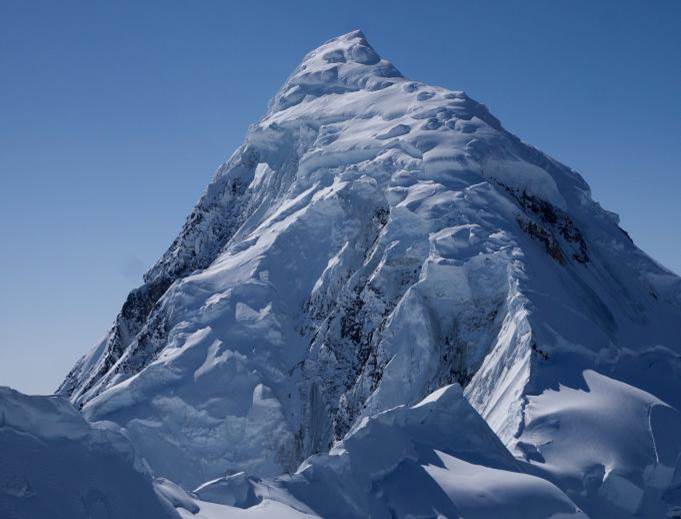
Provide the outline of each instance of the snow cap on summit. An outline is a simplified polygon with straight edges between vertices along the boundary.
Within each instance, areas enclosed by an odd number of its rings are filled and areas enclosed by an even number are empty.
[[[274,112],[284,110],[301,102],[308,96],[317,97],[328,94],[339,94],[362,90],[374,91],[383,89],[394,84],[394,78],[404,78],[392,63],[380,57],[366,39],[361,30],[355,30],[330,40],[308,53],[274,98],[270,111]]]

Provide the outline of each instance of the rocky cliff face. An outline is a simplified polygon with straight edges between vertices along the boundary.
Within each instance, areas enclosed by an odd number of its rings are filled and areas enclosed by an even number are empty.
[[[218,171],[172,245],[129,296],[107,337],[75,366],[60,388],[92,420],[108,419],[120,423],[155,471],[190,487],[234,469],[270,476],[294,470],[305,457],[327,450],[363,418],[400,405],[412,405],[442,385],[461,383],[469,401],[511,451],[547,478],[608,509],[634,514],[649,499],[651,469],[662,464],[652,447],[644,454],[594,452],[570,463],[561,423],[569,424],[576,438],[586,429],[553,407],[556,393],[592,387],[583,374],[591,370],[645,393],[630,420],[640,426],[639,414],[658,405],[681,405],[681,280],[644,255],[618,226],[617,217],[592,201],[587,183],[575,172],[509,134],[488,110],[465,94],[409,80],[373,50],[359,31],[331,40],[307,55],[274,98],[265,116],[250,129],[245,142]],[[584,409],[631,409],[626,392],[605,382],[584,402]],[[641,491],[636,502],[617,503],[623,480]],[[607,439],[614,431],[605,423],[587,430]],[[654,445],[656,432],[643,426],[642,441]],[[657,485],[660,495],[672,482]]]

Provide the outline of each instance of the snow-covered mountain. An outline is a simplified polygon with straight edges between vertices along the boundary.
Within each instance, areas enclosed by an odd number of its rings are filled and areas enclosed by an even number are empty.
[[[156,487],[175,496],[205,484],[192,498],[202,514],[320,514],[324,516],[489,516],[500,509],[530,517],[587,512],[592,517],[681,514],[681,280],[640,251],[618,224],[618,218],[595,203],[582,176],[511,135],[487,109],[464,94],[410,80],[376,53],[359,30],[333,39],[308,54],[275,96],[265,116],[249,129],[244,144],[220,167],[175,241],[129,296],[107,336],[78,362],[57,392],[71,400],[90,422],[116,422],[155,475],[170,480]]]

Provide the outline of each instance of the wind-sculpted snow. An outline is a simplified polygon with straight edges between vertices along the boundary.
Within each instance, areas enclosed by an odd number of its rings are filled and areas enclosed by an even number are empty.
[[[349,434],[327,454],[314,456],[302,464],[296,474],[278,479],[274,483],[322,517],[470,517],[543,518],[562,513],[566,517],[583,517],[578,508],[557,488],[546,481],[520,472],[520,467],[483,420],[466,402],[459,385],[443,387],[412,407],[400,406],[370,418],[364,417],[355,424]]]
[[[137,458],[131,445],[114,424],[88,424],[66,399],[59,397],[27,396],[0,386],[0,517],[7,519],[53,518],[58,519],[127,519],[133,517],[162,518],[180,518],[171,504],[156,493],[150,475]]]
[[[409,80],[372,49],[359,31],[332,40],[308,54],[274,98],[264,118],[250,128],[244,143],[219,170],[171,247],[145,276],[145,285],[132,292],[106,338],[77,364],[60,389],[92,420],[112,420],[123,427],[154,471],[188,489],[241,470],[267,478],[295,470],[307,456],[326,452],[364,420],[399,405],[410,406],[437,389],[455,382],[505,445],[547,478],[571,490],[570,497],[588,512],[612,487],[607,472],[594,469],[605,462],[588,451],[575,469],[569,454],[556,455],[546,468],[545,445],[559,444],[560,433],[550,428],[534,433],[532,405],[560,387],[578,388],[584,372],[592,372],[638,389],[677,409],[681,403],[681,280],[642,253],[618,226],[618,218],[595,203],[582,176],[512,136],[486,108],[462,93]],[[647,493],[650,477],[630,480],[646,497],[627,507],[627,514],[671,508],[677,479],[668,479],[668,489]],[[616,422],[601,421],[589,429],[591,437],[608,442]],[[652,461],[644,456],[628,460],[627,474],[641,474]],[[635,397],[626,391],[609,403],[624,414]],[[624,459],[629,444],[611,441],[610,447]],[[549,421],[557,406],[542,407]],[[633,414],[636,427],[648,427]],[[440,457],[439,470],[450,462]]]
[[[194,492],[198,499],[189,503],[177,500],[178,511],[185,517],[213,518],[258,516],[259,511],[275,506],[294,517],[312,516],[329,518],[456,517],[476,518],[503,517],[507,518],[586,517],[568,497],[548,481],[522,472],[522,468],[465,399],[459,385],[440,388],[412,407],[400,406],[359,421],[344,439],[325,454],[317,455],[306,460],[294,474],[270,480],[259,480],[240,473],[208,483]]]
[[[591,513],[597,517],[664,517],[669,509],[666,503],[681,504],[678,493],[681,488],[681,414],[650,394],[587,369],[580,380],[576,380],[577,387],[561,384],[560,388],[546,390],[540,395],[529,396],[525,412],[526,424],[521,440],[516,446],[541,473],[557,483],[578,501],[589,501]]]

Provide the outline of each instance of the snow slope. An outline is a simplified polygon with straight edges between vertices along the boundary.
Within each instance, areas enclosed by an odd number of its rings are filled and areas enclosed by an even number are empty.
[[[676,423],[681,393],[681,280],[641,252],[618,225],[618,217],[597,205],[580,175],[509,134],[488,110],[465,94],[409,80],[373,50],[359,30],[328,41],[307,55],[275,96],[263,118],[249,129],[244,144],[221,166],[170,248],[145,275],[145,284],[131,293],[105,339],[77,363],[60,388],[92,421],[109,420],[120,424],[153,470],[189,489],[230,472],[246,471],[267,478],[294,471],[307,456],[326,452],[364,419],[401,405],[411,406],[436,389],[455,382],[499,438],[530,469],[558,484],[587,514],[615,508],[631,515],[674,510],[679,478],[660,475],[678,469],[677,449],[672,445],[663,461],[651,442],[660,435],[649,423]],[[649,446],[634,452],[619,430],[623,422],[598,418],[604,409],[621,418]],[[571,443],[581,434],[607,449],[585,448],[575,457]],[[618,495],[632,484],[641,497],[624,502]],[[439,457],[438,469],[449,470],[460,462]],[[568,424],[575,436],[566,436],[555,423]],[[580,407],[569,404],[577,394]]]
[[[59,397],[28,396],[0,386],[0,517],[7,519],[61,518],[68,519],[125,519],[133,517],[179,518],[171,504],[157,494],[151,476],[136,458],[132,447],[114,424],[90,425],[66,399]]]

